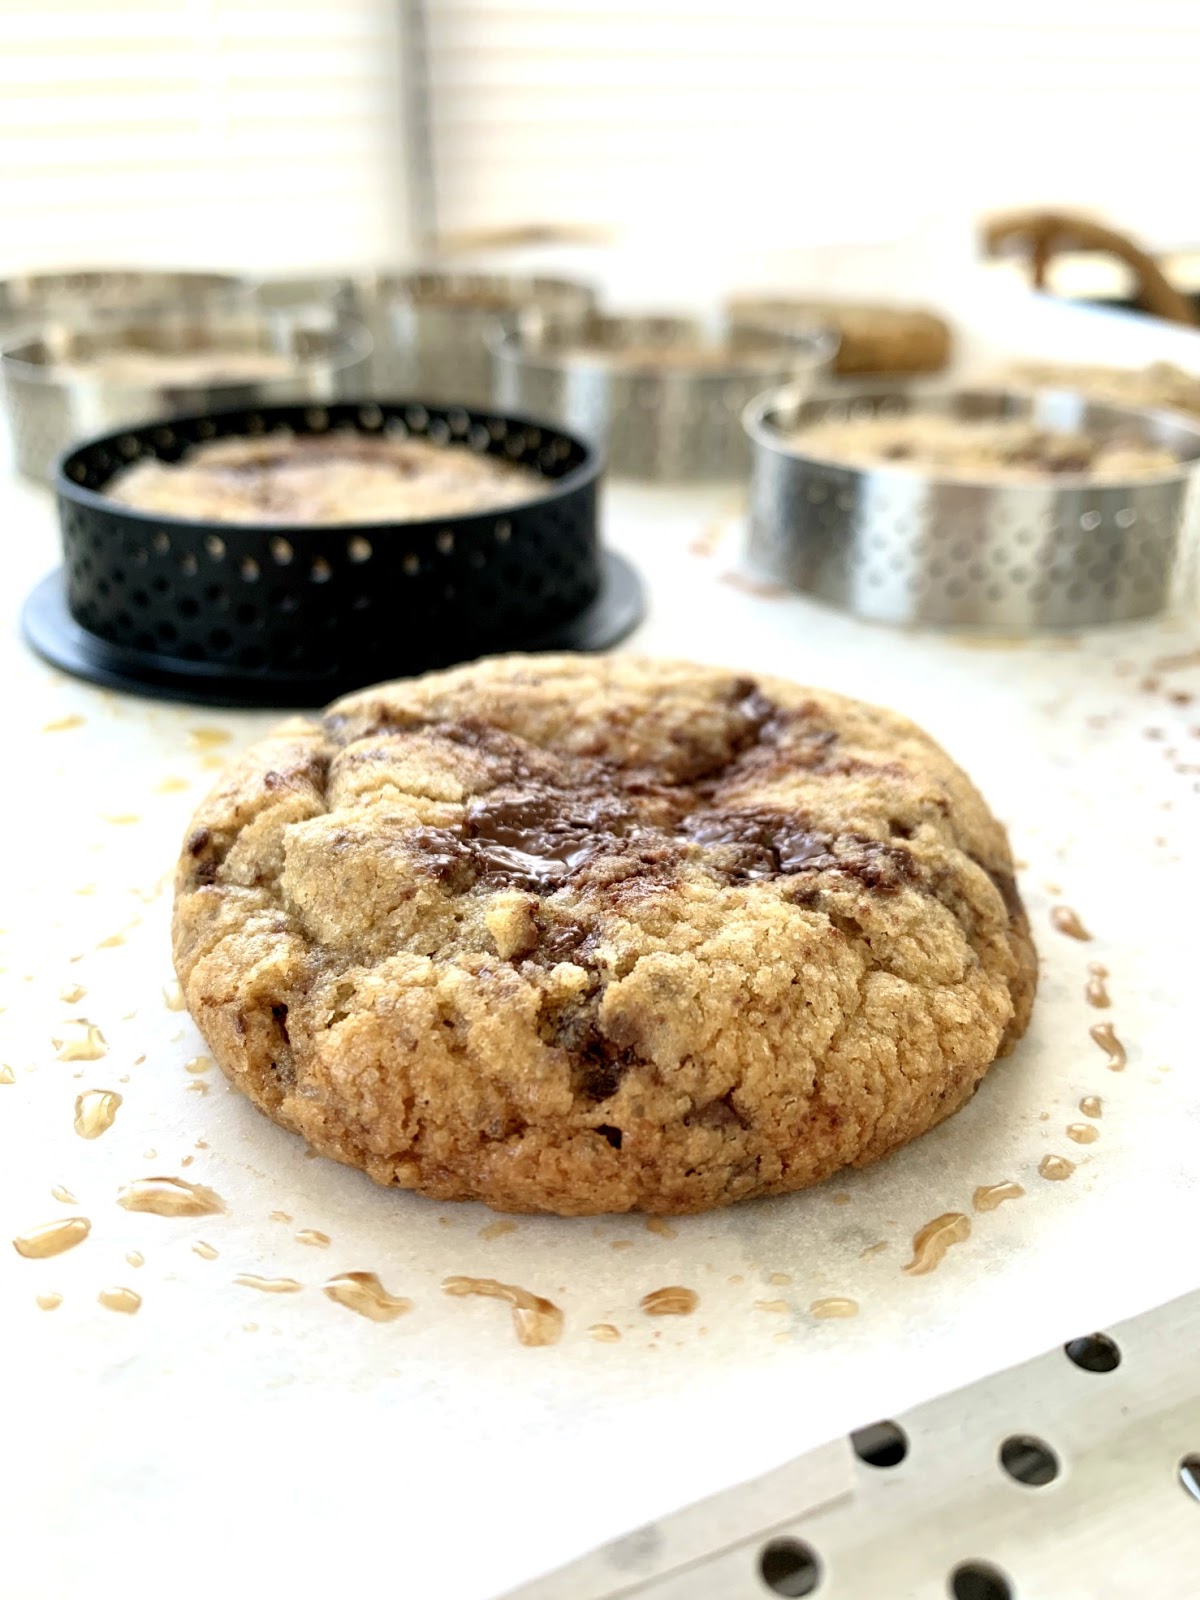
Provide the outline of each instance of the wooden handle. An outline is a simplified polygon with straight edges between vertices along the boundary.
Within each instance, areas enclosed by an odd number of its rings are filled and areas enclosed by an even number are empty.
[[[1195,306],[1169,282],[1156,260],[1125,235],[1082,216],[1055,212],[1028,211],[1008,214],[987,222],[982,233],[987,254],[998,255],[1011,246],[1024,247],[1029,252],[1034,286],[1043,290],[1049,265],[1054,255],[1065,249],[1080,249],[1107,253],[1125,262],[1134,272],[1137,283],[1137,302],[1143,310],[1162,319],[1194,327],[1199,322]]]

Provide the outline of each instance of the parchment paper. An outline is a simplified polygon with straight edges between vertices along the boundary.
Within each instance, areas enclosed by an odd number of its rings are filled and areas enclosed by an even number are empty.
[[[178,1600],[263,1586],[298,1598],[343,1589],[489,1597],[653,1516],[783,1461],[813,1444],[1196,1286],[1200,1269],[1193,1237],[1200,1116],[1195,1040],[1195,831],[1200,815],[1200,625],[1157,624],[1017,647],[870,628],[799,599],[754,595],[726,579],[737,559],[737,523],[727,499],[610,489],[609,531],[648,576],[654,605],[635,646],[788,675],[903,708],[951,748],[1009,824],[1044,965],[1030,1037],[959,1116],[885,1163],[801,1196],[676,1222],[674,1238],[648,1231],[640,1218],[520,1221],[515,1231],[484,1239],[491,1214],[388,1192],[305,1151],[209,1074],[184,1070],[204,1046],[185,1014],[169,1009],[168,874],[189,813],[222,759],[273,718],[163,706],[99,692],[49,671],[15,639],[18,601],[54,557],[53,515],[45,494],[5,489],[3,848],[0,894],[0,1055],[15,1081],[0,1085],[0,1211],[8,1238],[59,1216],[86,1215],[93,1229],[82,1245],[49,1261],[25,1261],[0,1239],[6,1487],[0,1498],[6,1593],[24,1597],[118,1596],[145,1582]],[[446,1298],[439,1284],[450,1273],[497,1276],[551,1297],[567,1317],[561,1344],[520,1348],[503,1303]],[[228,1213],[188,1220],[127,1213],[114,1203],[121,1183],[160,1172],[213,1186]],[[370,1269],[415,1308],[392,1324],[373,1324],[328,1301],[319,1288],[335,1271]],[[973,1232],[927,1277],[903,1274],[913,1232],[950,1209],[970,1213]],[[75,1096],[90,1087],[124,1096],[112,1129],[91,1142],[72,1131]],[[75,1015],[101,1027],[108,1052],[98,1061],[61,1062],[51,1041]],[[699,1292],[694,1316],[651,1320],[637,1310],[643,1293],[671,1283]],[[1098,1142],[1077,1146],[1064,1133],[1085,1094],[1103,1097]],[[984,1216],[971,1212],[975,1187],[1015,1179],[1027,1194]],[[1088,1028],[1109,1019],[1129,1051],[1126,1071],[1112,1072]],[[1050,905],[1072,905],[1095,938],[1083,945],[1051,929]],[[1088,962],[1108,966],[1112,1009],[1094,1010],[1083,997]],[[242,1272],[297,1279],[302,1292],[272,1296],[233,1282]],[[832,1294],[860,1303],[853,1320],[816,1321],[807,1308]],[[101,1308],[97,1292],[115,1284],[143,1295],[136,1316]],[[1077,1163],[1067,1182],[1037,1175],[1047,1153]],[[620,1342],[599,1344],[586,1331],[600,1321],[618,1326]],[[302,1227],[330,1235],[325,1250],[295,1240]],[[49,1290],[64,1296],[52,1313],[34,1303]]]

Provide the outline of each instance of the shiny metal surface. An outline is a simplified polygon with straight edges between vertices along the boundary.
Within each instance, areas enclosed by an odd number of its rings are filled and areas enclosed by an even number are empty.
[[[592,316],[584,324],[565,325],[530,317],[505,330],[495,343],[495,400],[500,407],[553,420],[603,446],[614,474],[637,480],[682,483],[744,479],[750,463],[750,449],[737,421],[748,400],[769,386],[790,381],[804,394],[830,366],[837,338],[818,328],[788,335],[676,317]]]
[[[215,304],[232,305],[245,296],[245,282],[234,274],[211,272],[125,269],[94,269],[24,274],[0,280],[0,337],[8,340],[22,333],[32,336],[49,320],[75,320],[99,313],[137,313],[153,308],[192,308]]]
[[[1108,1329],[1097,1365],[1077,1365],[1098,1350],[1093,1334],[804,1455],[774,1472],[653,1523],[514,1593],[512,1600],[770,1600],[771,1594],[836,1600],[1140,1600],[1193,1600],[1200,1591],[1200,1505],[1185,1464],[1200,1451],[1200,1374],[1194,1357],[1200,1335],[1200,1292]]]
[[[339,318],[363,322],[365,316],[363,289],[359,281],[349,274],[315,274],[317,275],[256,277],[247,281],[247,291],[250,302],[254,307],[267,313],[281,312],[298,313],[322,309]]]
[[[416,398],[433,403],[487,406],[493,399],[492,358],[489,342],[503,319],[531,311],[571,324],[584,318],[595,305],[595,292],[584,284],[548,278],[437,271],[427,271],[365,279],[360,287],[366,323],[376,344],[370,372],[371,393],[380,398]]]
[[[97,432],[174,415],[271,402],[334,399],[356,388],[371,348],[368,334],[358,325],[337,323],[327,314],[316,320],[284,313],[258,314],[249,311],[179,310],[121,318],[98,318],[81,325],[53,324],[36,337],[9,344],[0,354],[0,370],[19,471],[38,480],[51,480],[58,455],[80,439]],[[287,360],[288,371],[256,380],[144,383],[111,381],[90,364],[107,357],[260,352]]]
[[[930,390],[874,387],[844,397],[813,399],[793,388],[762,396],[747,408],[742,422],[754,449],[748,556],[757,571],[868,619],[897,624],[919,623],[1023,633],[1137,619],[1157,614],[1168,605],[1175,571],[1195,532],[1200,427],[1172,414],[1104,405],[1066,391]],[[1024,418],[1042,427],[1141,440],[1167,447],[1180,459],[1177,469],[1122,484],[1067,474],[1024,483],[934,477],[908,464],[850,467],[807,455],[787,434],[807,422],[918,412],[973,418]]]

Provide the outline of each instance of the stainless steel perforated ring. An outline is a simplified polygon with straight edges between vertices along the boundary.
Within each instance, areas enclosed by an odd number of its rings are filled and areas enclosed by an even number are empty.
[[[747,556],[757,571],[868,619],[892,623],[988,628],[1013,634],[1145,618],[1165,609],[1180,557],[1194,536],[1200,428],[1175,415],[1100,404],[1066,391],[874,389],[810,399],[802,389],[785,388],[757,397],[742,415],[754,452]],[[1175,468],[1122,483],[1066,473],[1027,482],[933,475],[909,463],[849,466],[806,453],[795,432],[814,421],[917,414],[1028,421],[1039,427],[1152,444],[1169,449],[1179,459]]]

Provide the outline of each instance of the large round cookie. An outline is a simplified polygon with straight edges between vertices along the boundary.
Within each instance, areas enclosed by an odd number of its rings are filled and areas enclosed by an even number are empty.
[[[274,1119],[380,1182],[511,1210],[687,1212],[810,1185],[846,1165],[872,1162],[954,1112],[1027,1026],[1037,966],[1004,832],[967,778],[922,731],[895,713],[782,681],[632,657],[506,657],[358,693],[333,705],[318,724],[296,718],[251,750],[198,809],[177,875],[174,956],[190,1009],[224,1072]]]

